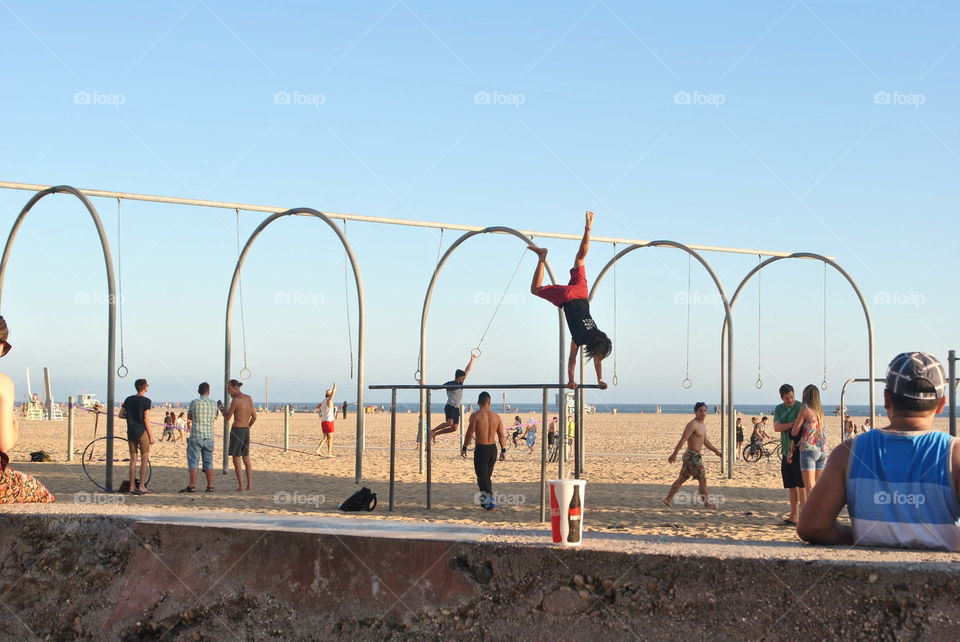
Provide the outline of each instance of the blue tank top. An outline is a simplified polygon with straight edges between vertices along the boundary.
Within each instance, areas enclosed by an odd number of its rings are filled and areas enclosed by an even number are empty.
[[[952,438],[949,434],[937,431],[910,433],[877,429],[858,436],[852,442],[846,484],[847,503],[855,541],[860,545],[897,547],[960,551],[960,505],[950,475]]]

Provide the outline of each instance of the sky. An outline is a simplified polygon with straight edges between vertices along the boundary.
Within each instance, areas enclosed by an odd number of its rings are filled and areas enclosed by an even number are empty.
[[[942,358],[957,345],[958,304],[948,285],[957,268],[955,224],[960,147],[957,116],[960,6],[950,3],[768,1],[724,3],[583,2],[463,3],[396,1],[353,3],[192,1],[159,3],[32,3],[0,2],[3,139],[0,180],[187,197],[375,216],[580,234],[585,209],[597,212],[594,235],[832,256],[859,285],[873,320],[877,377],[897,352],[923,349]],[[226,296],[239,248],[265,214],[128,201],[94,198],[122,284],[123,357],[131,375],[117,382],[118,399],[133,392],[133,378],[146,377],[156,400],[189,400],[204,379],[221,389]],[[235,306],[233,376],[246,364],[252,375],[244,389],[262,401],[268,378],[271,401],[316,401],[334,380],[343,400],[356,400],[357,297],[337,237],[316,218],[289,217],[272,224],[256,241],[243,270],[243,306]],[[12,250],[1,302],[15,348],[2,364],[23,396],[29,367],[35,392],[50,367],[55,398],[87,391],[105,398],[107,296],[104,261],[90,216],[73,197],[53,194],[32,209]],[[714,283],[700,265],[676,249],[645,248],[624,258],[602,283],[593,302],[593,318],[614,339],[615,355],[604,362],[605,378],[619,385],[588,395],[588,403],[683,403],[719,401],[721,303]],[[843,380],[868,376],[867,326],[861,304],[843,275],[816,260],[777,261],[745,286],[734,309],[736,401],[776,404],[778,384],[828,383],[823,403],[836,405]],[[535,257],[510,235],[482,235],[460,246],[440,275],[429,318],[426,372],[430,383],[448,380],[490,325],[471,383],[547,382],[557,376],[557,312],[528,292]],[[367,384],[414,383],[422,302],[438,256],[459,232],[349,222],[346,233],[361,265],[366,297]],[[729,297],[758,259],[756,254],[705,253]],[[563,279],[577,248],[573,240],[543,240],[556,273]],[[9,229],[31,193],[0,189],[0,228]],[[592,280],[615,252],[611,244],[593,243],[586,266]],[[867,403],[867,387],[850,386],[847,403]]]

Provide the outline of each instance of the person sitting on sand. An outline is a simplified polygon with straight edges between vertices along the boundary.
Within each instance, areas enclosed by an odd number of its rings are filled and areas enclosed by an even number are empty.
[[[238,485],[236,491],[244,491],[240,468],[242,462],[246,479],[246,491],[252,490],[252,468],[249,455],[250,443],[250,430],[257,419],[255,407],[251,397],[241,392],[240,388],[244,384],[232,378],[227,384],[227,391],[231,398],[229,409],[223,413],[225,421],[234,420],[229,435],[229,454],[232,458]]]
[[[501,461],[505,460],[506,446],[506,438],[502,420],[499,415],[490,409],[491,395],[485,391],[478,396],[479,410],[470,416],[460,456],[465,459],[471,441],[476,439],[476,446],[474,450],[474,464],[479,490],[478,502],[485,510],[492,510],[496,507],[492,486],[492,474],[497,458],[497,451],[495,440],[499,440]]]
[[[570,273],[571,277],[567,285],[542,285],[547,253],[547,249],[531,245],[530,249],[538,255],[538,260],[531,286],[531,293],[550,302],[563,309],[571,336],[570,354],[568,361],[568,388],[573,389],[577,387],[575,380],[575,368],[580,348],[584,348],[587,358],[593,360],[598,383],[600,389],[606,389],[607,385],[602,379],[602,361],[612,352],[612,342],[606,334],[598,329],[590,314],[588,289],[584,263],[589,247],[590,234],[595,213],[587,210],[585,227],[580,246]]]
[[[707,438],[704,420],[707,414],[707,405],[703,402],[697,402],[694,407],[695,416],[686,426],[673,452],[668,458],[668,462],[674,463],[681,447],[686,441],[687,449],[682,458],[682,467],[677,479],[671,486],[667,495],[663,500],[664,504],[669,507],[673,507],[673,498],[685,482],[692,477],[699,482],[699,493],[706,508],[715,509],[716,505],[710,502],[708,498],[705,468],[702,461],[701,451],[704,446],[713,452],[718,456],[722,457],[721,453]]]
[[[146,396],[149,385],[145,379],[136,379],[135,384],[136,394],[127,397],[123,403],[118,416],[122,419],[126,419],[129,456],[129,493],[135,495],[143,495],[151,492],[146,486],[149,463],[150,446],[156,443],[150,427],[149,413],[152,403]],[[140,456],[140,478],[136,479],[136,465],[138,451]]]
[[[941,363],[932,355],[920,352],[897,354],[887,369],[884,406],[890,424],[885,428],[876,428],[844,442],[832,451],[823,473],[810,495],[797,527],[798,536],[811,544],[877,546],[960,551],[960,440],[934,428],[934,417],[944,408],[947,380]],[[839,523],[836,519],[846,505],[852,526]]]
[[[19,435],[19,428],[16,417],[14,416],[15,392],[13,381],[7,375],[0,373],[0,504],[25,503],[51,503],[57,500],[42,484],[32,476],[13,470],[9,463],[9,453],[17,443]],[[9,332],[5,320],[0,316],[0,357],[5,356],[12,347],[7,340]]]
[[[446,388],[448,399],[444,407],[445,421],[431,430],[432,443],[436,442],[437,436],[456,431],[461,422],[460,409],[463,393],[463,388]],[[444,386],[457,386],[462,385],[468,376],[477,357],[471,354],[470,359],[464,370],[456,369],[454,380],[446,382]]]
[[[314,410],[320,413],[322,436],[321,441],[315,451],[316,454],[321,454],[322,447],[326,442],[326,457],[332,457],[332,443],[335,427],[334,420],[336,409],[334,398],[336,391],[336,383],[333,383],[331,387],[325,391],[325,397],[324,401],[317,405]]]

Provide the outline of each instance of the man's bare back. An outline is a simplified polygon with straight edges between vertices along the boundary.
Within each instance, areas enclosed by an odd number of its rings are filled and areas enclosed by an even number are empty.
[[[499,432],[501,447],[505,444],[505,434],[501,417],[499,415],[488,408],[483,408],[471,414],[469,421],[469,429],[473,429],[476,442],[479,445],[490,445],[495,443]]]

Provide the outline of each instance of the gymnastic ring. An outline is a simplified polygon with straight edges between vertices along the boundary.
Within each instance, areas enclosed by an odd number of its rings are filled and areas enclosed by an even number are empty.
[[[825,391],[826,390],[828,389],[828,385],[826,379],[824,379],[821,384],[821,389]]]
[[[471,350],[471,357],[475,358],[479,358],[481,356],[482,352],[479,346],[477,346]]]
[[[81,455],[81,464],[84,472],[88,478],[96,487],[105,492],[108,492],[105,486],[102,485],[95,480],[86,466],[88,452],[95,443],[106,440],[111,438],[105,436],[93,440],[85,447]],[[148,470],[147,481],[143,485],[147,486],[152,478],[152,465],[148,462]],[[128,440],[122,437],[115,436],[111,439],[127,442]],[[120,491],[112,491],[116,492]]]
[[[755,384],[757,389],[762,389],[763,384],[762,379],[758,377]]]
[[[611,381],[613,386],[618,386],[618,384],[619,380],[617,375],[615,374],[614,374]]]
[[[129,370],[126,366],[121,364],[118,368],[117,371],[117,376],[120,378],[125,378],[128,374]]]
[[[240,371],[239,375],[242,380],[248,380],[251,378],[252,374],[251,370],[249,368],[245,367]]]
[[[688,377],[683,380],[681,384],[684,389],[688,389],[692,388],[693,383]]]
[[[419,368],[415,373],[415,381],[417,381],[417,383],[421,383],[422,373],[422,372]]]

